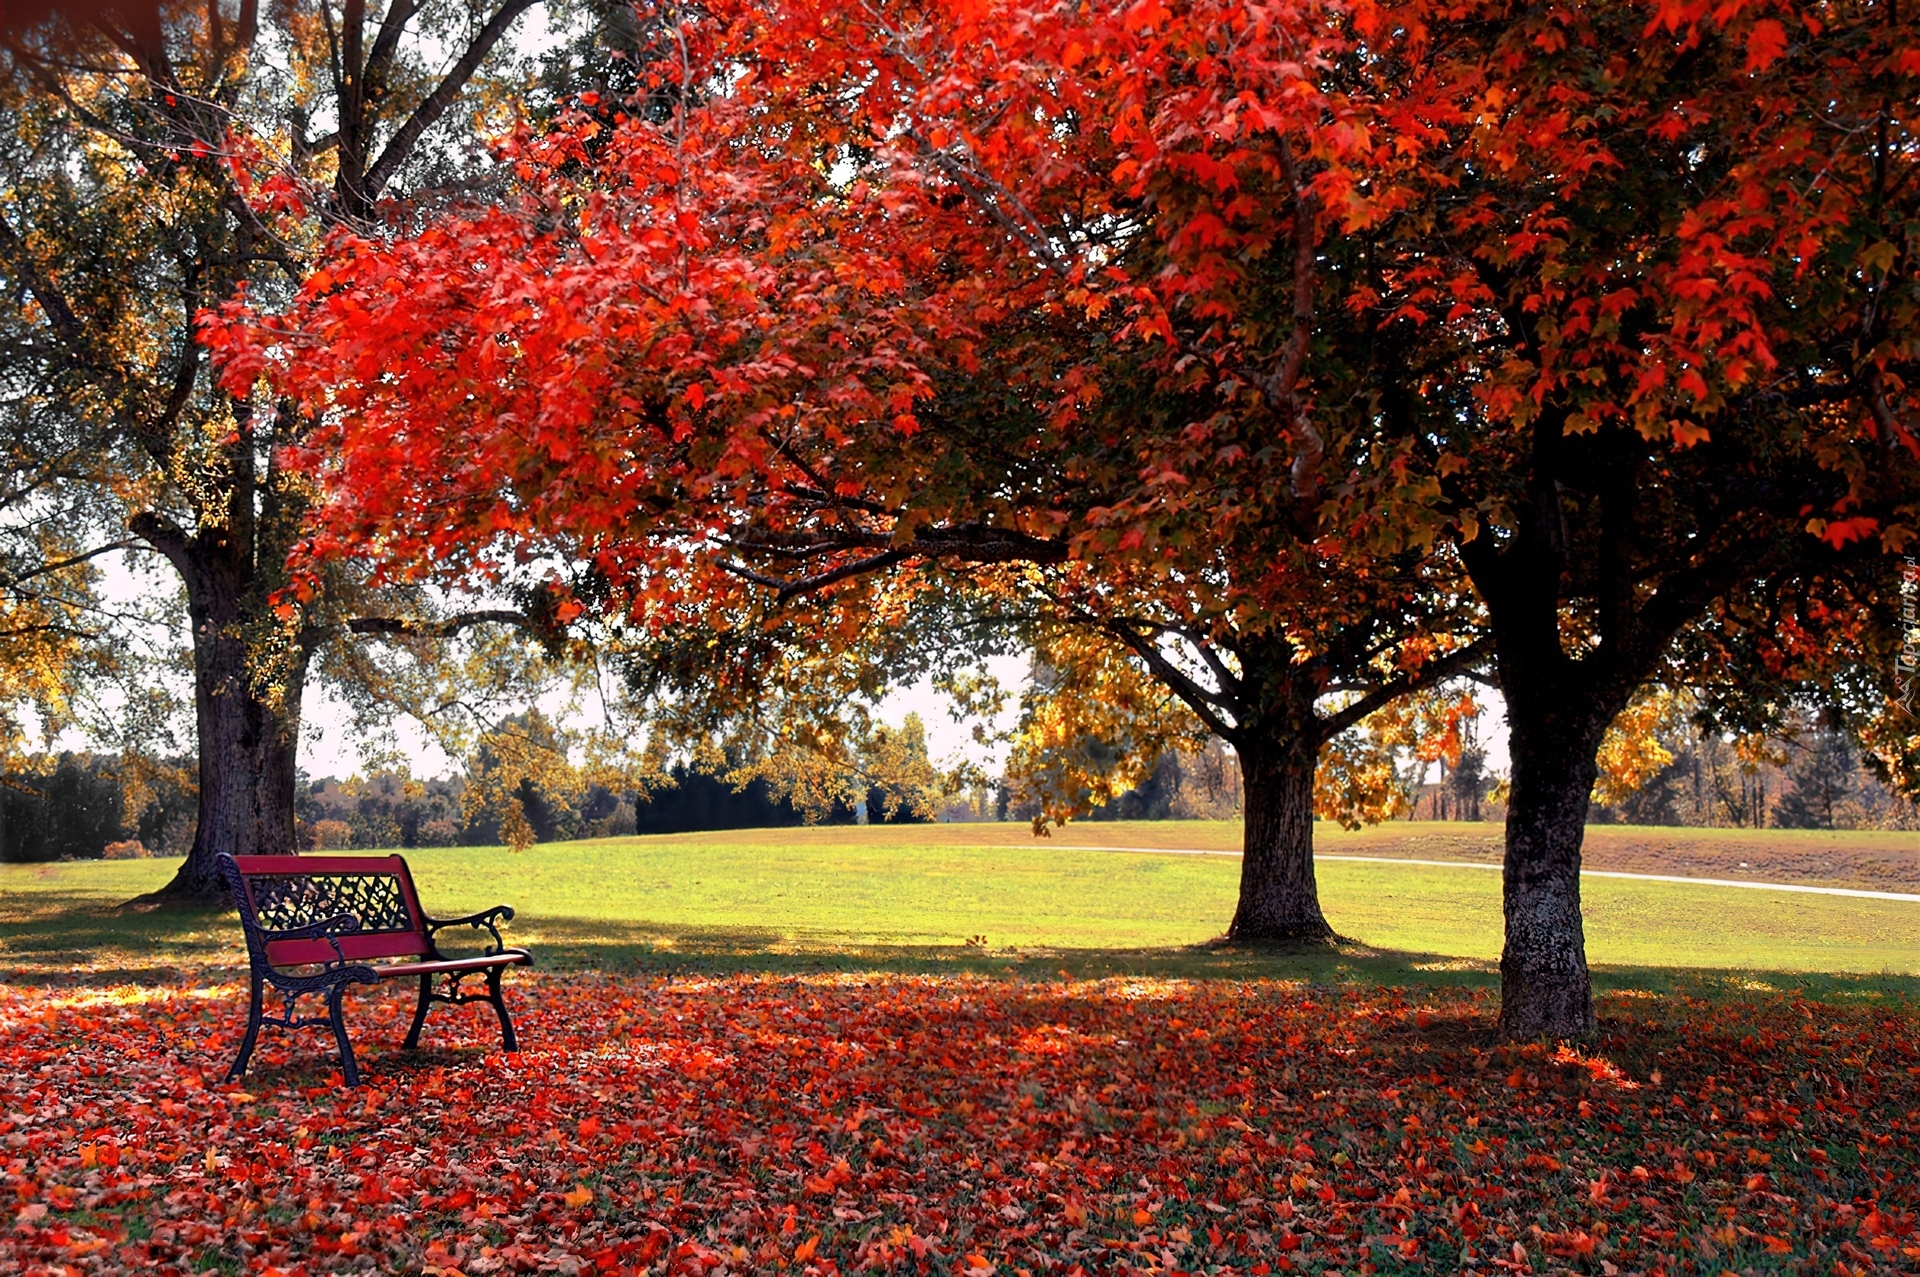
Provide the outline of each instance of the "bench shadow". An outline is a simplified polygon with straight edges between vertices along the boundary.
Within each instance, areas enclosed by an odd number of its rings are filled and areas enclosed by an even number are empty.
[[[385,1042],[351,1025],[356,1057],[366,1079],[386,1085],[421,1074],[486,1065],[501,1058],[497,1044],[436,1048],[426,1044],[414,1051],[406,1051],[396,1042]],[[335,1089],[339,1086],[339,1061],[331,1036],[319,1031],[289,1042],[294,1043],[280,1062],[256,1056],[240,1085],[252,1091]],[[231,1062],[231,1050],[207,1052],[205,1063],[210,1074],[220,1075]]]

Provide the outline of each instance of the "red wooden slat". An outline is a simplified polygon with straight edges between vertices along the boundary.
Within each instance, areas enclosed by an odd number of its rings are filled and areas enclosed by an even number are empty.
[[[340,951],[349,961],[422,956],[429,952],[424,934],[418,931],[346,934],[339,937]],[[284,940],[270,943],[267,947],[269,961],[277,967],[336,961],[340,956],[326,940]]]
[[[415,926],[423,930],[426,924],[424,911],[418,899],[411,876],[410,869],[402,856],[395,855],[390,858],[397,864],[397,875],[409,915]]]
[[[354,873],[401,874],[405,872],[405,861],[398,855],[373,856],[290,855],[286,856],[242,856],[234,858],[236,866],[243,875],[266,875],[281,876],[326,873]]]

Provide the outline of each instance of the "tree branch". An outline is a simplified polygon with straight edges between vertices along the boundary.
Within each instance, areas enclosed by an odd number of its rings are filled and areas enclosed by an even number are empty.
[[[1491,651],[1491,643],[1484,635],[1464,646],[1426,663],[1418,671],[1380,686],[1336,713],[1323,719],[1322,744],[1395,699],[1435,685],[1459,674],[1483,660]]]
[[[478,610],[435,621],[423,621],[406,618],[380,617],[359,617],[348,620],[345,627],[352,633],[410,637],[451,638],[466,629],[485,624],[505,624],[527,629],[533,628],[533,619],[520,612],[509,610]]]
[[[1233,711],[1235,703],[1224,695],[1211,693],[1166,659],[1149,637],[1122,623],[1100,621],[1083,612],[1085,624],[1116,637],[1144,661],[1153,675],[1184,702],[1210,731],[1238,748],[1239,734],[1236,727],[1228,724],[1217,710]]]
[[[183,577],[191,577],[193,566],[190,559],[191,537],[169,517],[157,511],[141,511],[128,520],[129,529],[167,558]]]
[[[1041,233],[1008,212],[1002,204],[1009,204],[1036,227],[1039,223],[1016,196],[991,176],[976,173],[946,151],[933,146],[915,130],[906,134],[921,147],[922,152],[940,171],[962,188],[974,204],[1005,230],[1016,238],[1045,266],[1057,274],[1071,275],[1072,266],[1059,255]]]
[[[839,551],[886,549],[853,562],[799,577],[784,577],[762,572],[737,560],[723,560],[718,565],[732,575],[776,591],[779,604],[855,576],[882,570],[915,559],[949,559],[972,564],[1023,562],[1051,565],[1066,561],[1068,551],[1065,543],[989,526],[970,524],[936,529],[921,528],[907,545],[893,545],[887,535],[850,529],[835,535],[808,533],[805,541],[783,543],[784,535],[751,530],[727,537],[727,541],[738,549],[797,559]]]
[[[71,557],[42,565],[16,575],[0,573],[0,588],[11,588],[40,576],[51,574],[80,564],[102,555],[121,550],[155,548],[137,541],[129,539],[112,542]]]
[[[450,106],[474,72],[516,19],[533,4],[535,0],[504,0],[501,6],[433,91],[398,130],[378,159],[366,172],[363,184],[364,197],[370,202],[378,199],[386,184],[408,157],[420,137]]]
[[[15,233],[4,217],[0,217],[0,249],[11,271],[32,294],[62,343],[83,362],[91,363],[85,329],[63,294],[42,269],[26,244]]]
[[[363,78],[368,94],[384,91],[388,74],[405,28],[419,7],[417,0],[393,0],[382,20],[380,29],[366,59]]]

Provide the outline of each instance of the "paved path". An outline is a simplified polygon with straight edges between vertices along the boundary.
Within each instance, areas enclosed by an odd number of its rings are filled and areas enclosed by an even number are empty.
[[[1896,901],[1920,902],[1920,894],[1904,893],[1795,884],[1605,871],[1581,870],[1584,877],[1664,882]],[[1406,858],[1316,854],[1315,860],[1368,863],[1413,865],[1499,872],[1501,865],[1489,863]],[[1121,846],[1055,844],[1057,849],[1170,855],[1211,856],[1240,858],[1241,852],[1215,849],[1125,847]]]

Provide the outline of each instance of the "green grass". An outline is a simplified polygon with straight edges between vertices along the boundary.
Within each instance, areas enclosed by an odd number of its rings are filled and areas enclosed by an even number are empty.
[[[1368,975],[1376,979],[1480,983],[1489,978],[1501,945],[1500,875],[1478,870],[1328,861],[1318,867],[1324,907],[1338,930],[1363,942],[1338,954],[1299,958],[1203,949],[1232,915],[1239,867],[1234,859],[1068,850],[1069,843],[1219,847],[1237,827],[1187,823],[1075,826],[1048,842],[1010,825],[772,830],[550,844],[518,855],[503,849],[421,849],[408,854],[428,906],[446,915],[506,900],[521,912],[512,934],[551,967],[657,965],[970,969],[1097,973]],[[1592,878],[1585,885],[1588,951],[1604,982],[1654,988],[1673,978],[1727,980],[1872,976],[1891,989],[1920,990],[1920,904]],[[243,961],[230,914],[130,913],[113,906],[166,880],[175,861],[136,861],[0,867],[0,966],[18,979],[168,979],[177,967],[237,968]],[[1333,836],[1330,853],[1370,854],[1360,838]]]

